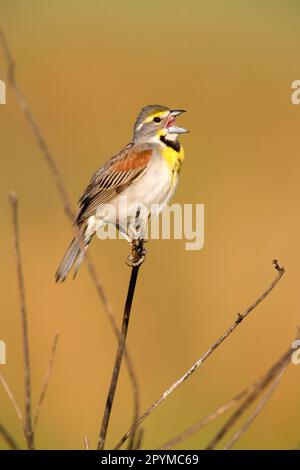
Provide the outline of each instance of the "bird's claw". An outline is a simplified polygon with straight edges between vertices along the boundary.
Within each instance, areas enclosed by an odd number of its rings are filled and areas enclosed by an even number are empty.
[[[144,262],[146,254],[146,250],[143,245],[144,241],[142,240],[136,240],[132,242],[132,254],[128,256],[126,264],[130,267],[135,267],[139,266]]]
[[[126,264],[130,267],[136,267],[140,265],[144,262],[145,257],[144,255],[139,257],[138,258],[131,255],[129,255],[127,259],[127,260]]]

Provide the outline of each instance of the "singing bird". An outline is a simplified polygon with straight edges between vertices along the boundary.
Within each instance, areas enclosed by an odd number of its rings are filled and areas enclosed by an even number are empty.
[[[137,237],[143,238],[152,207],[156,207],[156,212],[160,212],[172,197],[178,183],[179,175],[184,157],[184,150],[178,139],[178,135],[189,132],[184,128],[175,125],[175,117],[185,112],[181,110],[173,110],[161,105],[148,105],[141,110],[135,122],[132,141],[118,153],[96,171],[79,201],[79,208],[76,219],[77,234],[72,241],[63,258],[56,273],[56,281],[60,282],[65,280],[70,270],[75,262],[75,276],[82,261],[85,253],[92,238],[100,227],[110,223],[114,224],[129,242],[133,242],[132,232]],[[120,208],[120,196],[127,196],[126,215]],[[111,212],[106,210],[108,204],[116,209],[113,217],[108,216]],[[128,207],[137,207],[137,212],[132,220],[132,212],[128,211]],[[139,206],[147,210],[140,211]]]

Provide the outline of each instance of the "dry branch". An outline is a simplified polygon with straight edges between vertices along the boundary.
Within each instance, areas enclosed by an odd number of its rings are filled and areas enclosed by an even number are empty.
[[[126,300],[125,304],[122,324],[121,335],[119,342],[112,376],[104,412],[98,440],[97,450],[101,450],[104,449],[111,411],[118,381],[121,365],[125,349],[126,338],[129,324],[132,303],[135,291],[136,283],[141,263],[132,266],[131,275]],[[143,242],[137,242],[133,247],[134,258],[137,263],[138,259],[142,260],[139,253],[143,252]],[[133,439],[132,444],[133,446]]]
[[[13,394],[11,390],[2,373],[0,373],[0,381],[3,386],[4,389],[14,408],[17,416],[19,420],[23,423],[23,417],[21,411]]]
[[[182,432],[162,445],[158,447],[158,449],[165,450],[170,449],[174,447],[190,437],[216,419],[224,414],[234,406],[252,390],[255,385],[253,385],[249,388],[246,388],[230,400],[220,406],[215,410],[207,416],[206,416],[199,421]]]
[[[88,436],[84,436],[84,438],[83,438],[85,450],[91,450],[88,438],[86,437]]]
[[[140,450],[142,445],[144,434],[144,430],[143,428],[139,428],[136,434],[136,439],[134,445],[134,450]]]
[[[127,368],[128,375],[131,382],[132,391],[133,397],[133,414],[132,423],[135,423],[138,418],[140,410],[140,406],[139,387],[134,367],[132,358],[130,354],[128,346],[125,345],[124,356]],[[99,296],[103,301],[106,306],[106,311],[108,315],[110,320],[111,326],[117,338],[121,341],[121,333],[115,321],[114,315],[109,303],[106,299],[106,296],[103,290],[102,290],[91,258],[89,258],[88,267],[90,274],[95,286]],[[132,438],[134,440],[134,432]],[[103,300],[103,294],[105,299]]]
[[[145,411],[131,428],[125,433],[117,444],[115,449],[119,449],[123,444],[140,425],[163,401],[198,369],[205,361],[230,335],[241,323],[268,295],[279,282],[285,272],[283,267],[280,267],[278,261],[274,259],[273,263],[277,272],[277,276],[259,298],[242,314],[238,314],[237,318],[234,322],[218,340],[194,363],[192,367],[186,371],[183,375],[166,390],[157,401],[156,401]]]
[[[19,450],[19,448],[15,440],[5,427],[1,424],[0,425],[0,435],[12,451],[13,450]]]
[[[263,378],[253,384],[249,387],[243,390],[230,400],[223,404],[210,414],[199,421],[175,437],[159,447],[159,449],[169,449],[181,443],[203,428],[218,417],[222,415],[255,390],[260,390],[261,385],[265,378],[275,366],[273,365],[272,367]],[[228,443],[224,449],[230,449],[233,445],[248,428],[265,405],[277,387],[289,363],[288,359],[282,366],[282,357],[280,363],[282,367],[274,381],[265,395],[258,404],[254,411],[243,426],[239,429]]]
[[[18,213],[18,201],[17,197],[14,193],[10,193],[9,198],[11,205],[13,218],[14,240],[15,255],[16,267],[18,282],[20,305],[20,311],[22,327],[23,350],[24,372],[25,400],[24,431],[27,443],[28,449],[34,449],[34,438],[32,426],[31,409],[31,388],[30,367],[29,344],[29,340],[27,316],[26,308],[25,293],[21,257],[19,238]]]
[[[59,334],[56,332],[54,336],[54,338],[51,351],[49,363],[44,380],[42,387],[41,392],[37,406],[36,411],[33,422],[33,428],[35,432],[36,428],[40,413],[43,402],[48,388],[49,382],[54,364],[56,350],[57,348],[59,338]]]
[[[234,435],[224,448],[224,450],[230,450],[237,441],[246,431],[262,410],[267,403],[278,386],[288,366],[287,362],[283,367],[274,381],[269,388],[269,389],[262,399],[259,402],[257,406],[253,412],[248,418],[244,424]]]
[[[287,366],[289,364],[292,355],[295,350],[290,347],[272,366],[262,378],[254,389],[246,398],[232,415],[225,423],[222,427],[213,438],[210,442],[206,448],[206,450],[210,450],[214,449],[221,439],[228,433],[238,420],[252,404],[260,395]]]

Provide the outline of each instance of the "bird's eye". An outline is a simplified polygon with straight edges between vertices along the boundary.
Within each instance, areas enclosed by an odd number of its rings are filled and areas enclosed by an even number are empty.
[[[153,121],[154,119],[154,122],[159,123],[161,122],[161,118],[159,117],[154,117]]]

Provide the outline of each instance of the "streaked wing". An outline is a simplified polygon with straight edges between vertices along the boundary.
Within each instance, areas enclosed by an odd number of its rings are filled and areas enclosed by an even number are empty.
[[[94,215],[99,205],[108,203],[113,199],[121,192],[139,178],[146,170],[152,154],[152,150],[149,146],[129,144],[117,155],[110,160],[97,171],[92,178],[90,183],[79,201],[80,206],[76,221],[79,225],[92,215]]]

